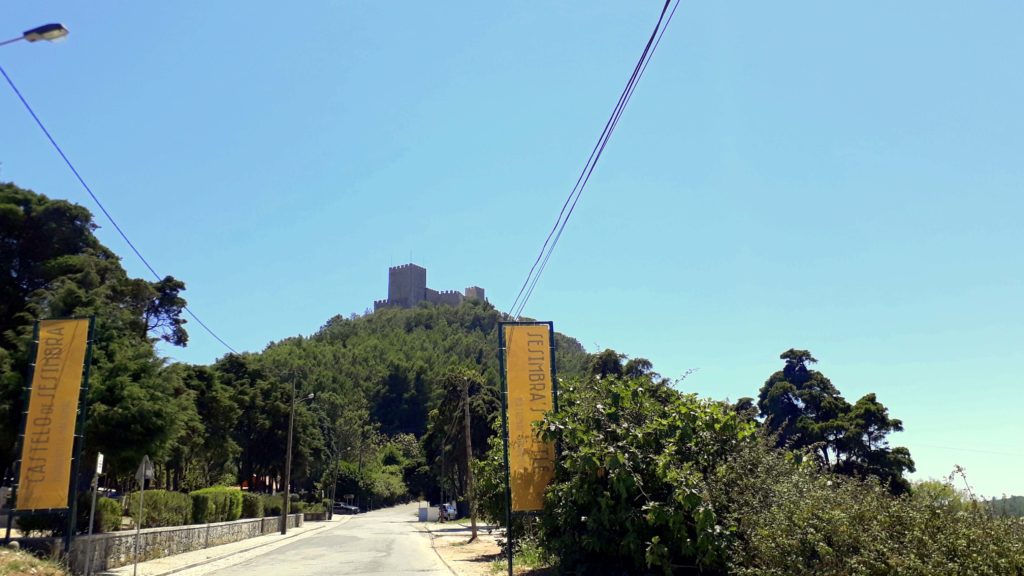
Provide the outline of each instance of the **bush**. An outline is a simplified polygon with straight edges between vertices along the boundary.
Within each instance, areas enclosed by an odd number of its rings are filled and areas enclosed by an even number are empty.
[[[729,573],[741,576],[809,576],[886,575],[919,576],[942,574],[1024,575],[1024,523],[1018,519],[994,518],[980,503],[960,498],[951,486],[931,482],[909,495],[894,497],[878,481],[862,481],[821,471],[816,465],[801,464],[793,455],[772,449],[767,443],[740,450],[716,483],[713,497],[726,523],[736,529],[729,545]]]
[[[282,494],[276,494],[272,495],[262,495],[263,508],[265,516],[280,516],[282,508],[283,498]]]
[[[547,489],[539,542],[550,556],[558,558],[563,571],[579,573],[645,574],[651,571],[671,573],[674,567],[690,566],[704,574],[712,574],[724,564],[725,545],[720,522],[706,495],[707,480],[753,432],[753,425],[724,404],[705,400],[673,390],[666,382],[644,377],[625,379],[610,377],[563,384],[560,411],[544,421],[544,438],[561,444],[554,480]]]
[[[188,525],[192,515],[192,501],[188,494],[163,490],[146,490],[143,498],[144,510],[144,517],[141,524],[143,528]],[[127,495],[125,501],[128,514],[138,523],[139,503],[139,492],[134,492]]]
[[[16,517],[15,521],[19,530],[29,537],[48,537],[60,534],[64,531],[65,519],[60,514],[38,513],[39,514],[21,515]]]
[[[212,518],[216,512],[212,495],[204,493],[193,492],[189,494],[191,501],[191,523],[198,524],[212,522]]]
[[[192,508],[191,518],[193,523],[199,523],[220,522],[236,520],[241,517],[243,500],[242,492],[238,489],[221,486],[215,486],[194,491],[190,493]]]
[[[101,496],[97,499],[94,522],[94,532],[102,533],[115,531],[120,528],[123,511],[120,502],[106,497]]]
[[[504,442],[501,432],[501,422],[499,418],[495,420],[496,433],[488,439],[489,446],[485,457],[472,462],[473,471],[477,501],[477,512],[483,521],[502,526],[506,524],[506,493],[504,455]]]
[[[247,492],[242,492],[242,509],[241,518],[262,518],[264,515],[264,507],[263,497],[258,494]]]
[[[93,525],[93,533],[101,533],[114,531],[120,528],[122,513],[121,504],[117,501],[100,495],[96,501],[95,515]],[[87,533],[90,510],[92,505],[92,491],[79,494],[77,506],[77,520],[76,527],[79,532]],[[148,506],[148,493],[147,495],[147,508]]]

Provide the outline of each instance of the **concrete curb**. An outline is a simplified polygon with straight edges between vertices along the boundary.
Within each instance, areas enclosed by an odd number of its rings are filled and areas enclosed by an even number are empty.
[[[436,547],[436,538],[433,531],[432,532],[428,526],[429,522],[422,522],[417,523],[417,527],[421,532],[425,532],[430,540],[431,548],[453,576],[458,576],[458,574],[452,566],[439,552]]]

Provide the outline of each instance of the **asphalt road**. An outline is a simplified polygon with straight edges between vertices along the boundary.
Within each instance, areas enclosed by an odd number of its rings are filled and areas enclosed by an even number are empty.
[[[231,566],[204,573],[213,576],[299,576],[384,574],[398,576],[448,576],[452,574],[432,549],[428,534],[418,529],[416,519],[417,505],[411,504],[357,515],[347,522],[302,538]]]

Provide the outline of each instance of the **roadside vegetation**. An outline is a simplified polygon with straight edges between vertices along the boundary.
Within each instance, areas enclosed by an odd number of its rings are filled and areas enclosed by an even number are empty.
[[[349,501],[365,510],[418,498],[465,501],[468,471],[474,474],[479,511],[491,522],[504,523],[503,446],[499,435],[501,398],[496,330],[505,316],[488,303],[470,300],[457,307],[428,305],[332,318],[312,334],[272,342],[260,353],[227,354],[207,366],[167,363],[155,344],[184,346],[188,340],[183,281],[170,277],[152,281],[128,277],[117,256],[96,239],[93,217],[85,208],[6,184],[0,184],[0,359],[0,468],[13,465],[34,324],[40,318],[96,316],[83,470],[105,453],[104,498],[99,498],[95,531],[112,531],[137,510],[135,471],[144,454],[153,460],[157,477],[147,489],[144,527],[280,515],[288,425],[294,398],[293,510],[326,511],[332,499]],[[760,385],[751,382],[751,396],[731,403],[685,393],[686,381],[661,378],[649,361],[608,350],[589,355],[573,338],[556,334],[560,410],[548,415],[536,432],[557,445],[560,457],[541,513],[514,519],[516,553],[527,563],[572,574],[835,575],[1024,575],[1024,523],[1020,496],[982,502],[950,481],[909,482],[915,464],[909,450],[888,442],[904,426],[873,393],[851,401],[816,367],[817,360],[808,350],[790,349],[780,354],[781,366]],[[49,518],[19,518],[23,530],[43,534],[61,532]],[[78,530],[87,531],[88,494],[80,494]],[[472,418],[466,428],[464,401]]]
[[[0,548],[0,576],[67,576],[67,572],[59,565],[51,561],[40,559],[25,551],[7,548]]]
[[[517,544],[562,572],[576,574],[682,574],[770,576],[835,575],[1024,575],[1024,520],[994,514],[991,506],[953,488],[953,479],[912,484],[902,474],[913,466],[907,450],[887,444],[887,435],[901,426],[872,395],[850,405],[823,375],[809,368],[810,353],[792,349],[781,355],[785,368],[769,377],[761,391],[761,410],[749,398],[733,404],[705,399],[677,390],[686,382],[669,382],[648,369],[629,370],[611,354],[596,358],[590,376],[561,383],[560,409],[545,420],[538,431],[559,446],[560,458],[538,522],[518,519],[513,532],[522,536]],[[491,521],[504,522],[498,446],[493,445],[488,459],[476,465]],[[773,411],[788,404],[798,424],[772,417]]]

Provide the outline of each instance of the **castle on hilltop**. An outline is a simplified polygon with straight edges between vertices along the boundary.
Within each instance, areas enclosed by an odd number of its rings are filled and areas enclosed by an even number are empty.
[[[388,295],[387,299],[374,301],[374,311],[387,307],[411,308],[424,301],[436,304],[444,304],[457,307],[464,299],[477,299],[485,302],[485,289],[475,286],[467,287],[464,292],[452,290],[440,291],[431,289],[426,286],[426,269],[410,263],[389,268]]]

